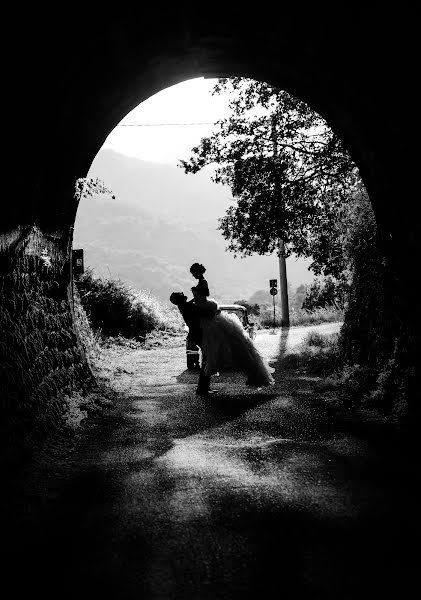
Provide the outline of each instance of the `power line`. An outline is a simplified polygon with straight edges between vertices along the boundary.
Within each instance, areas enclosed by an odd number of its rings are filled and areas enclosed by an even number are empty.
[[[195,126],[210,125],[214,125],[217,123],[213,122],[199,122],[197,123],[157,123],[123,124],[116,125],[119,127],[145,127],[166,126]]]

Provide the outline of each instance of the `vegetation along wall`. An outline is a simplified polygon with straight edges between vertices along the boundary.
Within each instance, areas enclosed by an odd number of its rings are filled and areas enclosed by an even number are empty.
[[[22,451],[27,450],[54,429],[63,427],[62,416],[66,408],[67,399],[72,392],[92,383],[92,377],[74,326],[69,283],[69,262],[66,255],[53,243],[46,241],[35,227],[27,231],[21,231],[22,237],[13,243],[7,252],[1,253],[1,265],[4,275],[0,280],[0,326],[2,333],[0,344],[0,398],[1,418],[0,425],[1,455],[9,459],[20,458]]]

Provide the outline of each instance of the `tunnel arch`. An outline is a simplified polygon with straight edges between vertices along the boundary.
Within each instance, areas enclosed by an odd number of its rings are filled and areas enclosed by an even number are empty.
[[[313,10],[303,14],[284,7],[281,20],[263,21],[227,10],[222,17],[149,9],[143,12],[142,29],[129,14],[99,14],[96,26],[74,41],[78,15],[72,15],[54,31],[42,22],[43,14],[27,16],[20,29],[27,62],[25,82],[18,76],[13,80],[17,115],[23,110],[28,88],[37,89],[32,105],[33,120],[15,126],[9,141],[13,149],[19,136],[37,141],[36,149],[23,170],[16,170],[21,191],[6,205],[1,225],[2,314],[2,379],[5,413],[3,431],[5,440],[25,440],[30,429],[45,432],[53,422],[60,423],[66,396],[73,387],[84,386],[91,377],[72,320],[70,248],[77,205],[74,199],[74,180],[86,175],[93,160],[110,131],[138,104],[164,87],[199,76],[216,77],[238,76],[261,80],[292,93],[318,112],[343,141],[360,171],[374,208],[381,235],[383,253],[388,263],[392,303],[391,314],[405,338],[407,369],[415,368],[420,342],[420,331],[414,303],[407,287],[420,258],[418,221],[414,218],[416,210],[414,181],[406,176],[411,159],[408,151],[411,135],[408,110],[413,104],[410,81],[412,72],[410,36],[398,45],[390,43],[391,32],[405,32],[410,25],[410,15],[394,11],[393,15],[366,9],[348,13]],[[39,256],[45,247],[52,256],[52,267],[46,267]],[[37,373],[30,370],[35,363],[39,366]]]

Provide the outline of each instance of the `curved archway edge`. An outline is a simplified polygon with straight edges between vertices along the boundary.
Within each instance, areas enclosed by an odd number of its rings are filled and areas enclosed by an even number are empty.
[[[301,98],[321,114],[343,139],[359,168],[373,204],[389,269],[393,317],[411,344],[407,352],[408,369],[416,367],[420,345],[420,325],[408,286],[418,269],[420,251],[415,182],[408,174],[413,159],[409,150],[412,145],[411,110],[414,101],[411,82],[414,75],[410,13],[379,14],[373,10],[324,12],[318,9],[301,14],[290,7],[277,19],[261,18],[225,11],[218,16],[182,14],[180,10],[149,9],[140,15],[140,21],[130,16],[101,14],[83,31],[77,14],[53,25],[39,12],[20,20],[20,50],[25,56],[25,72],[17,61],[9,63],[10,87],[15,92],[15,104],[10,111],[10,132],[5,137],[12,156],[9,174],[10,200],[2,210],[0,251],[2,278],[1,314],[3,330],[2,379],[6,413],[4,439],[22,436],[37,421],[41,433],[49,422],[60,421],[67,392],[89,380],[89,372],[72,321],[69,251],[76,208],[73,194],[75,178],[83,177],[108,134],[131,109],[159,90],[192,77],[244,76],[274,84]],[[54,263],[48,271],[39,254],[46,247]],[[22,146],[26,157],[22,167]]]

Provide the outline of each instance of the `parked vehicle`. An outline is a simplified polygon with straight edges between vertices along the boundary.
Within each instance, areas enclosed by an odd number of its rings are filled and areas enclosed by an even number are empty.
[[[254,322],[249,319],[247,308],[241,305],[235,304],[220,304],[219,309],[226,312],[236,314],[250,338],[250,339],[254,340],[256,336],[256,331]],[[199,347],[187,338],[186,343],[186,349],[187,369],[192,370],[196,370],[200,369],[200,351]]]
[[[240,320],[244,328],[252,340],[255,339],[256,335],[255,325],[253,321],[251,321],[249,317],[247,308],[241,305],[235,304],[220,304],[219,307],[221,311],[225,311],[231,313],[236,314]]]
[[[192,370],[200,370],[200,352],[199,347],[195,344],[187,337],[186,342],[186,351],[187,369]]]

